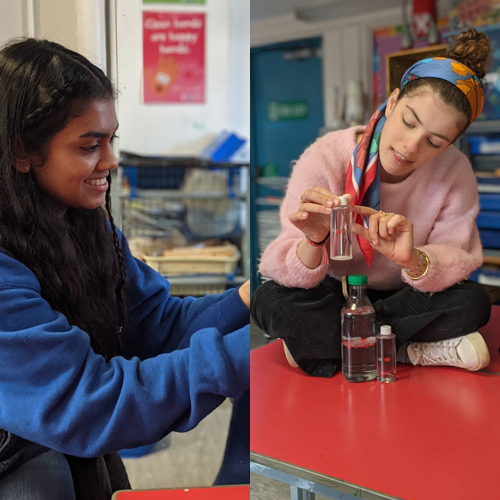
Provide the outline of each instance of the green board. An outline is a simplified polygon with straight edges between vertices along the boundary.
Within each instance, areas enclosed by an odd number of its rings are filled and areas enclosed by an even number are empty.
[[[271,122],[275,122],[285,120],[307,119],[309,114],[309,107],[307,101],[272,101],[268,103],[267,114],[268,120]]]

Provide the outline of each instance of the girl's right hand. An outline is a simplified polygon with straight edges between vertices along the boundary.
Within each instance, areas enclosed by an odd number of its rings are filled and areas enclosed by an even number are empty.
[[[330,219],[333,208],[340,204],[339,197],[322,187],[320,186],[313,189],[305,191],[301,198],[298,211],[289,215],[289,220],[308,237],[315,242],[320,242],[324,240],[330,230]],[[348,204],[352,204],[352,195],[346,194],[342,196],[348,197]]]

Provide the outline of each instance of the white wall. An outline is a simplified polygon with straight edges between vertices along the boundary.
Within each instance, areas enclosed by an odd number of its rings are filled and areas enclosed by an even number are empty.
[[[0,43],[4,43],[11,38],[22,36],[33,36],[57,42],[88,57],[91,61],[104,69],[106,65],[106,37],[105,0],[0,0]]]
[[[12,38],[27,35],[28,33],[28,28],[25,15],[26,5],[26,1],[4,0],[0,0],[0,10],[1,14],[0,19],[0,45],[2,45]]]
[[[206,6],[149,4],[144,7],[150,10],[202,11],[206,13],[206,59],[206,103],[197,105],[180,104],[160,105],[142,104],[142,37],[141,24],[143,4],[138,0],[0,0],[0,44],[16,36],[33,36],[53,40],[81,53],[103,69],[110,68],[108,72],[119,89],[119,97],[117,105],[120,122],[120,148],[148,155],[161,155],[178,154],[195,155],[220,132],[225,129],[234,131],[248,139],[250,134],[250,61],[249,50],[250,28],[250,0],[207,0]],[[106,48],[106,2],[110,5],[111,15],[108,52]]]
[[[117,4],[117,62],[119,98],[120,149],[147,155],[197,155],[222,129],[231,129],[249,138],[249,0],[207,0],[207,4],[203,6],[149,4],[144,7],[136,0],[120,0]],[[205,75],[206,95],[204,104],[142,104],[142,11],[143,7],[155,11],[206,12],[205,41]]]
[[[231,0],[230,11],[230,37],[229,60],[229,105],[228,128],[240,132],[242,136],[248,139],[250,138],[250,21],[250,0]]]
[[[37,38],[45,38],[63,45],[72,50],[78,50],[76,25],[77,21],[76,8],[77,0],[68,0],[64,1],[52,0],[33,0],[35,12],[35,30]]]

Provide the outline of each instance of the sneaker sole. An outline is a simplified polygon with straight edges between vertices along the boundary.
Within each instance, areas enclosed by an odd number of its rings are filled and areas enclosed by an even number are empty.
[[[477,332],[466,335],[467,338],[471,343],[474,347],[478,355],[479,359],[479,366],[475,368],[469,368],[469,371],[477,371],[487,366],[490,362],[490,357],[488,348],[485,341],[479,332]]]

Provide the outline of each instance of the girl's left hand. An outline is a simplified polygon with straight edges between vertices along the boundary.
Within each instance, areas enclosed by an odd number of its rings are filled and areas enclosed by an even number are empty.
[[[241,299],[245,306],[249,309],[250,309],[250,280],[247,280],[244,284],[239,287],[238,292]]]
[[[413,225],[411,221],[402,215],[391,213],[384,213],[368,207],[356,206],[352,206],[352,211],[369,218],[368,229],[361,225],[354,223],[352,229],[354,233],[368,241],[373,247],[377,251],[399,266],[408,269],[412,269],[419,264],[420,253],[414,248],[413,229]]]

